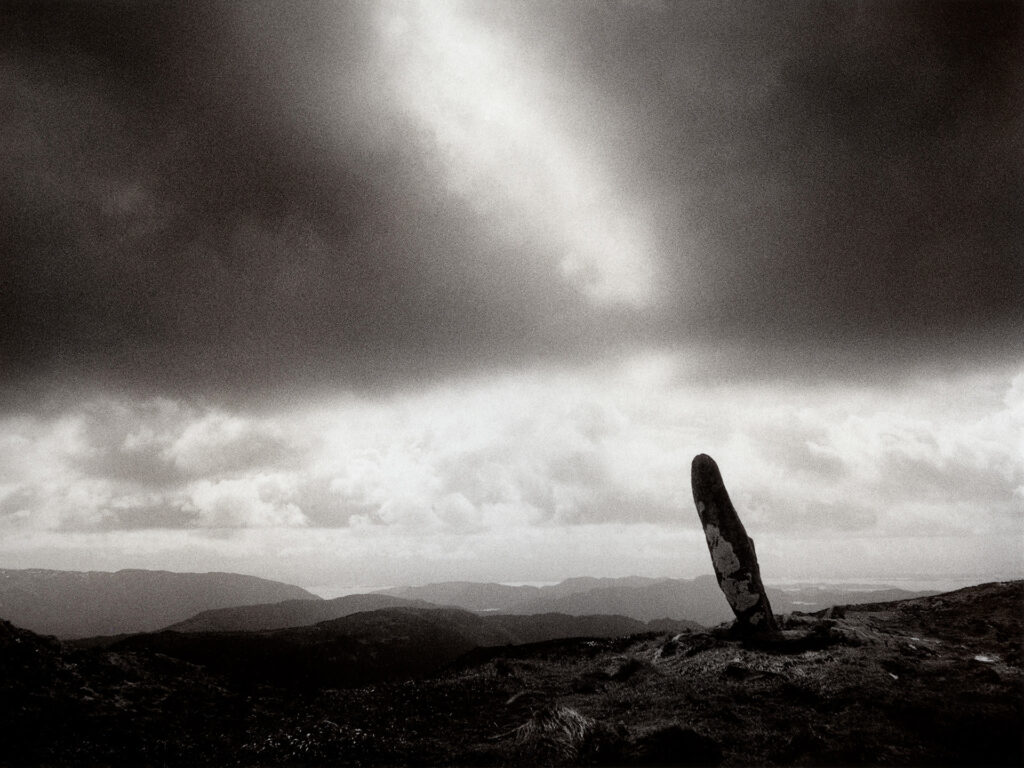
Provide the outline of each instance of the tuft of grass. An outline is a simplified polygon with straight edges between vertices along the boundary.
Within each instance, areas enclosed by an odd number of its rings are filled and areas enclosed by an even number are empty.
[[[596,721],[571,708],[563,706],[541,708],[525,723],[515,730],[515,741],[518,751],[539,758],[561,762],[575,760],[579,755],[580,749],[596,726]]]

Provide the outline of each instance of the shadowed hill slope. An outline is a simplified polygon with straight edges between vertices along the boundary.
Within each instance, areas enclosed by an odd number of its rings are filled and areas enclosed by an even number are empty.
[[[680,620],[664,619],[647,622],[621,615],[569,615],[560,613],[522,614],[485,615],[484,620],[489,626],[508,632],[514,639],[515,644],[535,643],[558,639],[585,637],[609,638],[651,632],[678,632],[704,628],[698,624]]]
[[[170,631],[185,632],[258,631],[305,626],[340,618],[356,613],[388,608],[405,607],[438,608],[437,605],[420,600],[409,600],[388,595],[371,593],[345,596],[328,600],[291,600],[274,603],[224,608],[205,611],[165,628]]]
[[[426,609],[402,607],[358,613],[308,626],[260,632],[161,632],[118,639],[109,646],[112,651],[157,653],[200,665],[217,674],[225,675],[237,686],[269,685],[304,690],[358,686],[386,680],[402,679],[438,668],[479,645],[497,645],[513,641],[511,637],[499,629],[491,629],[479,616],[459,609]]]
[[[265,684],[302,689],[357,686],[434,671],[474,648],[511,645],[573,637],[613,637],[652,631],[649,624],[621,616],[514,615],[482,616],[457,608],[427,608],[403,606],[355,613],[313,625],[254,632],[227,631],[209,632],[166,631],[125,637],[97,638],[76,642],[81,647],[106,647],[112,650],[158,653],[201,665],[219,674],[227,675],[239,685]],[[681,632],[697,625],[673,621],[668,628]]]

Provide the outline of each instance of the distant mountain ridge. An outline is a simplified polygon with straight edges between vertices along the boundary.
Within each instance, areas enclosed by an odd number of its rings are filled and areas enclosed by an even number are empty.
[[[657,630],[667,631],[699,628],[700,624],[696,622],[660,617],[658,622],[620,615],[607,611],[591,614],[551,611],[494,613],[490,611],[472,611],[464,606],[452,606],[380,593],[369,593],[345,596],[329,600],[291,600],[278,603],[209,610],[164,628],[168,631],[189,633],[210,632],[257,632],[325,624],[360,613],[397,608],[441,609],[454,607],[461,611],[479,615],[488,625],[508,628],[511,634],[505,640],[510,643],[529,642],[568,637],[592,635],[603,637]],[[475,605],[485,590],[465,592],[466,602]],[[458,590],[446,590],[446,598],[459,598]],[[492,585],[474,585],[486,588]]]
[[[301,599],[319,601],[319,597],[299,587],[248,575],[228,573],[181,573],[153,570],[126,569],[115,572],[0,569],[0,616],[18,626],[39,633],[69,638],[152,631],[193,616],[198,612],[218,608]]]
[[[732,620],[733,615],[714,577],[706,575],[690,579],[636,577],[612,578],[575,577],[550,586],[541,587],[451,582],[387,589],[380,594],[451,605],[475,611],[523,614],[560,613],[571,615],[620,615],[644,621],[665,618],[690,621],[709,626]],[[936,594],[929,591],[914,592],[897,589],[858,591],[833,587],[805,586],[783,590],[767,588],[774,613],[811,612],[835,605],[899,600]]]
[[[513,610],[517,613],[558,612],[574,615],[601,613],[619,614],[646,621],[663,618],[684,619],[706,626],[711,626],[732,617],[731,611],[714,577],[708,576],[691,580],[671,579],[652,579],[646,582],[626,580],[621,585],[613,580],[601,580],[598,585],[587,590],[543,597],[520,605]]]
[[[392,608],[424,608],[453,607],[481,614],[612,616],[645,623],[660,619],[711,626],[733,619],[731,612],[713,576],[684,579],[639,577],[611,578],[578,577],[542,587],[459,581],[397,588],[324,600],[302,588],[256,577],[226,573],[178,573],[132,569],[115,572],[82,572],[30,569],[0,571],[0,616],[24,628],[69,639],[168,630],[183,632],[263,631],[308,626],[368,611]],[[831,605],[886,601],[935,594],[900,590],[851,591],[838,588],[800,587],[782,590],[768,588],[774,612],[816,611]]]
[[[388,595],[409,599],[419,599],[438,605],[453,605],[467,610],[479,612],[488,611],[506,611],[520,604],[541,597],[543,588],[528,585],[515,586],[486,582],[452,581],[431,584],[415,587],[399,587],[383,590],[376,594]]]
[[[717,624],[732,617],[728,606],[713,576],[706,576],[691,581],[642,577],[608,578],[578,577],[545,587],[521,586],[459,581],[412,587],[402,587],[326,600],[294,600],[281,603],[209,610],[163,628],[181,632],[257,631],[307,626],[365,611],[395,607],[453,607],[485,615],[529,615],[556,614],[572,616],[605,616],[630,619],[635,622],[630,631],[646,631],[647,622],[664,619],[690,628]]]
[[[312,625],[366,611],[396,607],[437,608],[447,606],[485,615],[531,615],[604,616],[628,618],[641,624],[630,631],[639,632],[647,622],[664,619],[690,626],[713,626],[734,618],[714,577],[709,575],[690,580],[641,577],[609,578],[580,577],[543,587],[457,581],[413,587],[398,587],[377,592],[345,596],[331,600],[298,600],[272,604],[210,610],[164,628],[179,632],[259,631]],[[868,591],[801,587],[784,590],[768,589],[774,611],[778,613],[819,610],[833,605],[896,600],[933,594],[892,589]]]

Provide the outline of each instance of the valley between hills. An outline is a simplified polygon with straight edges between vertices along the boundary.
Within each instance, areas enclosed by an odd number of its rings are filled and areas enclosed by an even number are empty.
[[[766,648],[736,638],[725,623],[712,628],[687,619],[558,613],[469,610],[451,603],[461,588],[464,602],[482,586],[435,585],[450,601],[442,608],[425,599],[427,591],[323,600],[299,597],[252,605],[209,608],[159,631],[59,639],[30,631],[9,620],[0,624],[0,718],[7,730],[0,752],[1,765],[729,765],[1021,765],[1024,727],[1024,581],[991,583],[942,594],[819,608],[813,612],[775,608],[782,628],[802,636],[801,644]],[[602,584],[574,593],[651,588],[651,583]]]

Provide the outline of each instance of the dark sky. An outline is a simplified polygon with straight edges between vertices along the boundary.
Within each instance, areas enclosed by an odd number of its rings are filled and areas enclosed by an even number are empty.
[[[447,579],[533,580],[582,575],[696,575],[711,569],[688,483],[694,454],[713,454],[756,542],[766,578],[942,574],[977,580],[1020,576],[1024,535],[1024,258],[1020,237],[1024,130],[1022,3],[375,2],[279,3],[0,3],[0,566],[87,569],[139,567],[249,572],[331,590]]]
[[[0,184],[0,327],[0,361],[6,398],[69,385],[230,397],[310,386],[369,387],[408,385],[466,372],[514,369],[532,361],[579,362],[626,348],[718,348],[740,375],[790,364],[842,375],[859,366],[887,372],[909,361],[970,365],[975,359],[1016,360],[1024,349],[1024,267],[1020,230],[1022,187],[1022,6],[1018,3],[572,3],[493,3],[463,8],[471,23],[497,41],[529,89],[514,94],[527,119],[549,127],[578,166],[600,170],[602,210],[630,210],[643,225],[654,289],[611,301],[587,292],[588,278],[560,267],[573,232],[553,214],[544,219],[523,193],[487,194],[522,174],[516,159],[480,160],[471,134],[460,146],[408,102],[410,76],[423,99],[446,85],[406,66],[429,26],[415,26],[389,48],[381,17],[409,10],[396,3],[11,3],[0,9]],[[547,141],[512,115],[494,134]],[[453,167],[469,173],[470,185],[453,182]],[[541,166],[554,150],[524,155]],[[550,181],[558,174],[543,166],[535,178]]]

